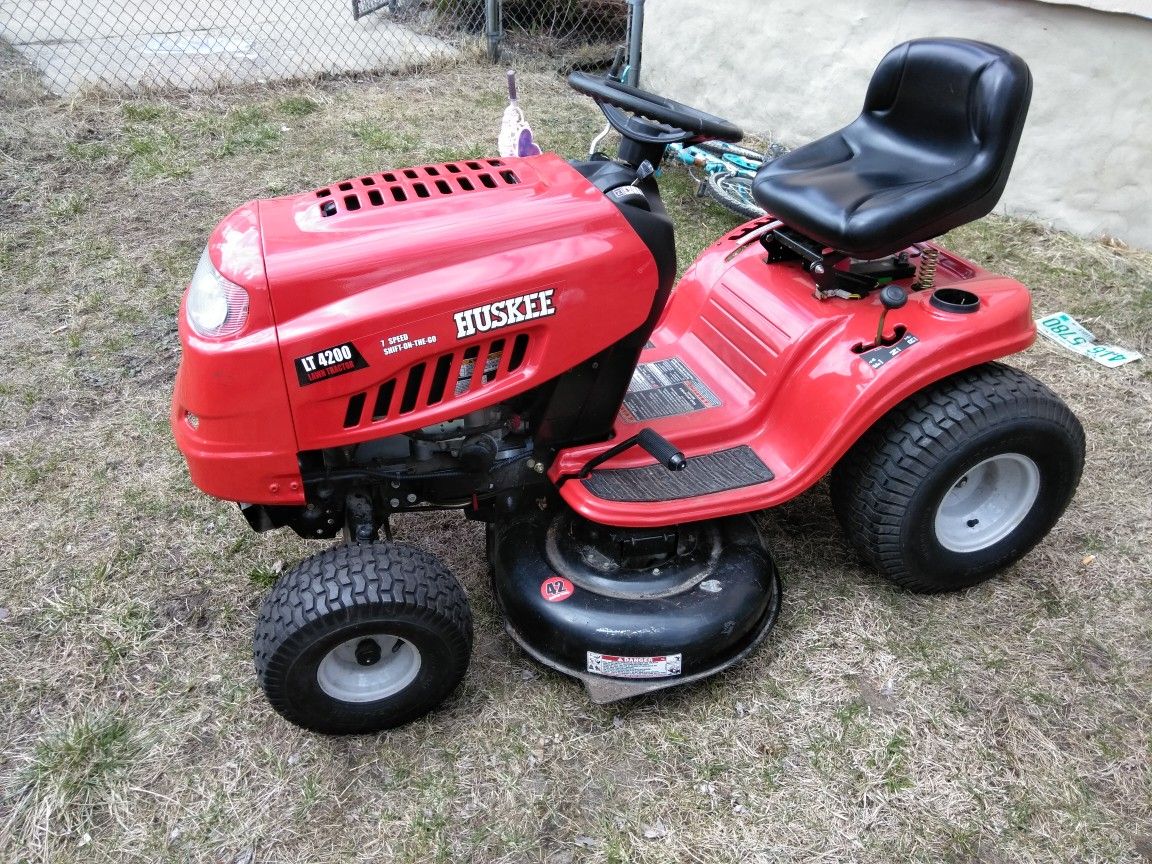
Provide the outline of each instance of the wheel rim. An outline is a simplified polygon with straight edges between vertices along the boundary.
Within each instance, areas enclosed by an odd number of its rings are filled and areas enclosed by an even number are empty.
[[[317,669],[317,682],[324,693],[337,700],[356,703],[372,702],[394,695],[407,687],[416,678],[421,666],[421,653],[412,643],[390,634],[378,633],[359,636],[341,643],[327,653]]]
[[[1037,499],[1040,486],[1040,471],[1033,459],[1018,453],[1004,453],[984,460],[966,471],[951,485],[938,506],[935,517],[935,531],[938,542],[948,550],[963,553],[971,553],[991,547],[1005,538],[1023,522]]]
[[[723,191],[747,204],[755,204],[751,194],[751,185],[744,179],[739,177],[739,175],[726,175],[718,178],[717,182]]]

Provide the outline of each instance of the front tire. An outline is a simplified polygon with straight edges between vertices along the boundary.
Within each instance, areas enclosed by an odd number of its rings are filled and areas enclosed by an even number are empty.
[[[922,593],[952,591],[978,584],[1025,555],[1049,532],[1068,504],[1078,484],[1084,461],[1084,434],[1080,422],[1054,393],[1026,373],[995,362],[963,371],[918,393],[892,410],[860,439],[832,471],[832,505],[847,535],[862,556],[900,586]]]
[[[272,707],[293,724],[328,735],[369,733],[407,723],[434,709],[454,690],[466,671],[472,646],[472,620],[466,597],[457,580],[435,557],[418,549],[398,544],[344,544],[312,556],[282,575],[262,605],[254,641],[254,659],[259,680]]]
[[[742,175],[724,172],[716,172],[707,174],[706,188],[709,195],[723,206],[746,219],[755,219],[765,215],[765,211],[755,202],[752,193],[752,179]]]

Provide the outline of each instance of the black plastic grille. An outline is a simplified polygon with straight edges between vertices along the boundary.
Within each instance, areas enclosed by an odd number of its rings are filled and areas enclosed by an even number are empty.
[[[386,206],[520,184],[522,179],[500,159],[484,159],[415,167],[356,178],[316,190],[321,215],[326,218],[341,213]]]
[[[487,343],[472,345],[461,351],[448,352],[434,359],[416,363],[400,374],[385,381],[372,390],[354,394],[348,399],[343,425],[346,429],[403,416],[423,407],[431,407],[463,396],[521,368],[527,360],[530,341],[528,333],[520,333],[510,339],[498,338]],[[365,409],[370,403],[371,411],[366,414]]]

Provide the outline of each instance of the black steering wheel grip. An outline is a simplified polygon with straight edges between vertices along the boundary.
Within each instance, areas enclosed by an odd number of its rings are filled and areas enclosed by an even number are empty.
[[[655,94],[610,79],[572,71],[567,79],[569,85],[576,91],[589,96],[598,104],[608,121],[617,132],[635,140],[650,144],[697,143],[707,140],[717,140],[734,143],[742,139],[743,131],[727,120]]]

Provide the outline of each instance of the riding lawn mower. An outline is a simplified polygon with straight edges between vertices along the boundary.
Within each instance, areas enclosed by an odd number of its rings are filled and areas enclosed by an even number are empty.
[[[673,230],[654,171],[669,144],[740,140],[742,132],[726,120],[607,78],[572,72],[568,84],[594,100],[621,138],[618,155],[567,161],[555,155],[469,159],[370,173],[300,194],[244,203],[214,229],[181,306],[181,360],[170,423],[198,488],[235,503],[256,532],[288,527],[307,539],[342,540],[283,573],[262,605],[255,635],[256,673],[273,707],[295,724],[324,733],[363,733],[403,724],[429,712],[450,695],[465,673],[473,640],[468,598],[454,576],[430,552],[390,540],[392,514],[455,509],[484,524],[491,585],[510,636],[532,659],[584,682],[593,701],[608,702],[702,679],[745,659],[768,636],[781,607],[781,581],[752,513],[792,500],[829,474],[833,510],[860,557],[906,590],[941,593],[975,585],[1022,557],[1051,530],[1075,491],[1084,460],[1084,431],[1061,400],[1037,380],[995,360],[1029,347],[1035,335],[1028,290],[940,247],[931,239],[991,212],[1005,187],[1031,96],[1030,70],[1012,53],[978,42],[934,37],[901,44],[884,58],[871,80],[861,115],[849,125],[763,165],[752,188],[766,214],[728,232],[703,251],[677,284]]]

